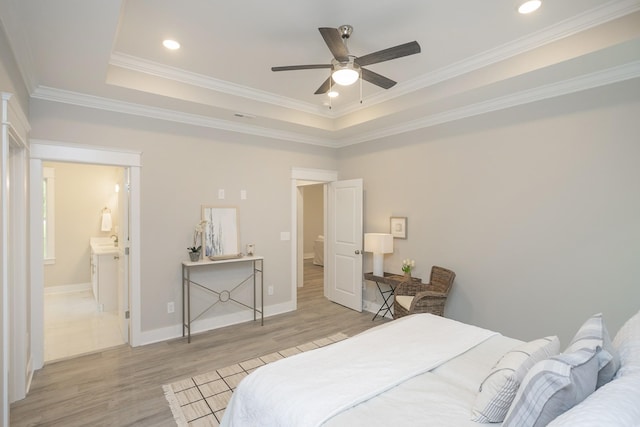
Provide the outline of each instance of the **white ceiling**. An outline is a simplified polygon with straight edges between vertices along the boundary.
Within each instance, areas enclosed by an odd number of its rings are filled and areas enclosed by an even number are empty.
[[[135,0],[0,0],[0,16],[32,97],[99,108],[318,145],[340,147],[508,107],[640,76],[640,0],[544,0],[542,8],[530,16],[517,14],[514,0],[407,0],[398,2],[362,0],[287,1]],[[337,26],[350,23],[355,30],[348,44],[351,53],[359,56],[414,40],[421,45],[422,53],[367,67],[399,83],[387,91],[364,81],[360,105],[359,83],[343,89],[329,110],[326,95],[312,94],[328,76],[328,69],[272,72],[271,66],[330,63],[331,55],[317,28]],[[175,38],[183,47],[177,51],[167,51],[160,43],[166,38]]]

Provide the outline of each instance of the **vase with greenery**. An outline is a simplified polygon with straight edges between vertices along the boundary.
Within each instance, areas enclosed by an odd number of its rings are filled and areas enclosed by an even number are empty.
[[[403,260],[402,268],[402,272],[403,270],[405,276],[410,278],[412,269],[415,267],[415,261],[410,259]]]
[[[190,258],[191,261],[198,261],[200,257],[201,251],[201,245],[198,246],[188,247],[188,251]]]

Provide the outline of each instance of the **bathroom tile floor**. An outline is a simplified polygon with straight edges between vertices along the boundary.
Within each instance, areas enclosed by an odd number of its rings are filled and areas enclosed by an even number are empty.
[[[45,362],[66,358],[124,344],[119,327],[116,313],[99,312],[96,307],[96,303],[91,290],[52,294],[44,294],[44,358]]]

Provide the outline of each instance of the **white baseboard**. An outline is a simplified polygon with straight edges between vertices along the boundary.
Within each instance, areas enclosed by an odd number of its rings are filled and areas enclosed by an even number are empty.
[[[231,314],[198,320],[192,323],[192,334],[199,333],[224,327],[246,322],[253,321],[253,313],[249,311],[244,311]],[[139,345],[146,345],[182,337],[182,326],[179,324],[143,332],[142,331]],[[295,310],[293,302],[289,301],[284,303],[267,306],[264,308],[265,312],[264,317],[266,323],[269,317],[293,311]],[[377,313],[382,303],[367,300],[363,300],[363,310],[373,314]],[[389,319],[393,319],[390,313],[384,316]]]
[[[44,287],[44,295],[51,294],[56,294],[76,292],[91,290],[93,285],[89,282],[88,283],[72,284],[67,285],[51,286]]]
[[[224,327],[246,322],[253,321],[253,312],[249,310],[235,313],[207,318],[195,321],[191,325],[193,334],[199,333]],[[182,337],[182,326],[178,324],[163,328],[156,329],[149,331],[142,331],[140,339],[140,345],[145,345]],[[264,307],[264,317],[266,323],[268,317],[289,312],[294,310],[294,305],[291,301],[286,303],[278,304]],[[258,313],[258,318],[256,321],[257,326],[260,326],[260,318]]]
[[[303,256],[304,259],[312,259],[316,256],[315,255],[312,251],[311,253],[305,253]]]

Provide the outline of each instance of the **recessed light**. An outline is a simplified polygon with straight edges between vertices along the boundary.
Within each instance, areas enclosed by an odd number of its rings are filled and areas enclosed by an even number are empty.
[[[333,90],[331,91],[330,91],[326,94],[331,98],[335,98],[339,96],[339,93],[337,91]]]
[[[528,1],[523,1],[519,3],[518,10],[519,13],[524,14],[532,13],[533,12],[540,8],[542,1],[540,0],[526,0]]]
[[[167,39],[163,41],[163,46],[168,49],[172,50],[176,50],[180,48],[180,43],[174,40],[168,39]]]

